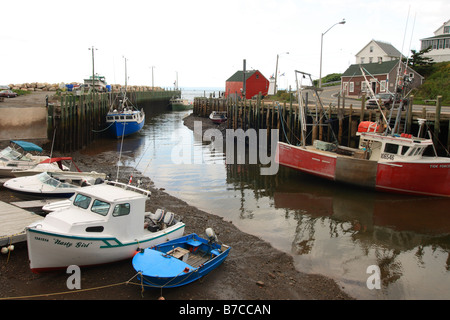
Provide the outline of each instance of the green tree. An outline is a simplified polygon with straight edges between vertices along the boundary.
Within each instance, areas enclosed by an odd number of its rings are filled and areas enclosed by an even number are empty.
[[[434,62],[432,58],[423,55],[431,51],[432,47],[430,45],[430,47],[423,49],[418,52],[415,50],[411,50],[411,56],[408,60],[408,66],[423,76],[426,77],[431,73],[433,68]],[[406,62],[406,60],[404,57],[403,61]]]

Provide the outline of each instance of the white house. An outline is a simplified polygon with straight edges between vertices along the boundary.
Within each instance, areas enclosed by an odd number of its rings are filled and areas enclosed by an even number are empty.
[[[374,40],[371,40],[368,44],[361,49],[356,55],[356,64],[379,63],[389,61],[398,60],[403,56],[400,51],[399,51],[392,45],[388,43],[383,42]]]
[[[421,39],[421,50],[425,49],[431,46],[432,50],[428,53],[424,54],[424,56],[432,58],[435,62],[439,62],[450,61],[450,20],[446,22],[434,32],[434,36],[429,38]]]

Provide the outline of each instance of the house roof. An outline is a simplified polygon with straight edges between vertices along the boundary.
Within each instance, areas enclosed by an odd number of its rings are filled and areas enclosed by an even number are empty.
[[[380,47],[385,53],[387,55],[391,57],[398,57],[403,56],[400,51],[399,51],[391,44],[375,40],[371,40],[368,44],[361,49],[356,55],[358,56],[364,49],[372,43],[374,43]]]
[[[241,70],[239,70],[228,79],[227,78],[226,82],[243,82],[244,78],[244,72]],[[254,74],[254,73],[259,70],[246,70],[246,79],[247,79]]]
[[[449,38],[450,36],[450,34],[441,34],[443,35],[439,35],[426,38],[420,39],[421,41],[425,40],[429,40],[440,39]]]
[[[394,60],[392,61],[388,61],[380,63],[355,64],[351,65],[342,75],[342,77],[361,76],[362,74],[360,68],[360,66],[364,68],[366,71],[372,75],[376,75],[385,74],[389,73],[399,62],[399,60]]]
[[[390,73],[399,64],[399,60],[394,60],[390,61],[379,63],[355,64],[351,65],[342,75],[341,77],[351,77],[362,76],[361,69],[360,71],[360,66],[368,73],[373,76],[377,75],[381,75]],[[424,77],[412,69],[413,68],[408,67],[409,72],[413,72],[422,78]],[[405,63],[402,64],[405,65]]]
[[[448,20],[448,21],[443,23],[434,33],[435,34],[443,27],[448,25],[450,22],[450,20]]]

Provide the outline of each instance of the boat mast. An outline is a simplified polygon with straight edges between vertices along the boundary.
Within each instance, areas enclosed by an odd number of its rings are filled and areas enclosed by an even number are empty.
[[[361,65],[359,65],[361,73],[363,76],[365,80],[364,80],[366,84],[366,87],[369,88],[370,94],[375,100],[381,115],[382,115],[382,117],[387,126],[387,131],[391,130],[390,125],[390,124],[387,120],[384,113],[383,113],[380,105],[378,100],[376,99],[375,94],[373,91],[372,86],[371,86],[369,81],[368,81],[365,73],[364,70]]]
[[[306,145],[306,119],[305,112],[303,104],[302,94],[298,81],[297,75],[298,73],[302,73],[303,78],[305,75],[305,73],[295,70],[296,83],[297,89],[297,93],[299,108],[300,115],[301,119],[302,145],[304,148]]]
[[[333,135],[334,143],[338,145],[338,140],[333,130],[332,131],[331,123],[328,118],[327,113],[324,109],[323,104],[321,100],[319,95],[318,90],[322,91],[322,88],[316,88],[313,84],[311,74],[301,71],[295,70],[296,83],[300,115],[301,122],[302,140],[302,146],[306,146],[306,126],[307,126],[305,110],[306,106],[303,105],[303,101],[302,92],[303,89],[312,90],[316,103],[316,116],[314,125],[318,125],[319,122],[318,117],[318,109],[320,106],[323,116],[327,119],[326,124]],[[310,81],[311,86],[300,86],[297,76],[299,72],[301,75],[302,79],[308,76]]]

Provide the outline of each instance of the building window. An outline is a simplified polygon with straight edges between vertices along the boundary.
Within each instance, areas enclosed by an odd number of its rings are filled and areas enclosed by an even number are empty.
[[[380,83],[380,92],[385,92],[387,88],[386,87],[386,80],[382,80]]]
[[[384,60],[383,59],[382,57],[378,57],[378,63],[380,63]]]
[[[373,46],[370,46],[369,50],[371,54],[373,51]]]
[[[361,57],[361,64],[364,64],[365,58],[363,57]]]
[[[350,82],[349,91],[350,92],[354,92],[354,82]]]
[[[444,30],[443,33],[445,34],[449,34],[450,32],[450,26],[444,26]]]
[[[369,57],[369,63],[372,63],[373,61],[373,57]]]

